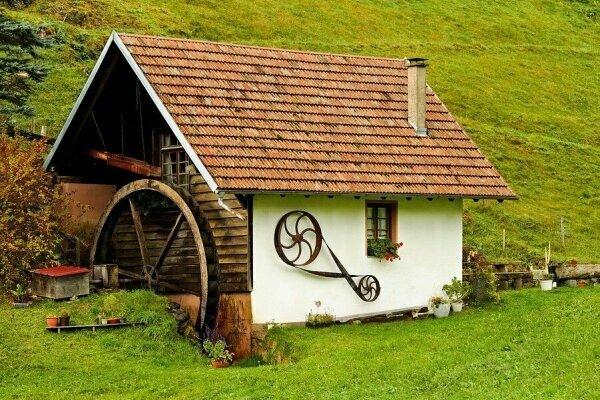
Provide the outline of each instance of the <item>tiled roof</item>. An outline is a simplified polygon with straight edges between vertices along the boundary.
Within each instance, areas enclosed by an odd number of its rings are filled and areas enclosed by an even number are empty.
[[[219,188],[224,191],[282,191],[340,193],[428,195],[511,198],[516,196],[434,93],[427,89],[426,124],[429,137],[419,137],[407,121],[407,68],[403,60],[305,52],[198,41],[120,34],[121,39]]]

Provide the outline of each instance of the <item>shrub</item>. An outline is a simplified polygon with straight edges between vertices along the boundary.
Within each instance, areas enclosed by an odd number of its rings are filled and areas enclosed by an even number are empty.
[[[492,301],[496,302],[500,300],[500,296],[497,290],[497,283],[494,268],[489,266],[483,266],[473,269],[472,292],[470,298],[475,301],[479,302]]]
[[[306,321],[305,325],[306,327],[315,328],[331,326],[335,324],[335,316],[332,314],[327,312],[323,313],[313,313],[312,309],[306,317]]]
[[[454,302],[459,303],[470,294],[472,289],[470,283],[466,281],[460,281],[457,277],[453,277],[451,283],[443,286],[443,289],[453,303]]]
[[[223,361],[229,363],[231,363],[235,354],[227,350],[228,345],[223,337],[219,334],[217,330],[210,330],[207,326],[205,333],[205,338],[202,342],[202,347],[203,349],[211,360],[212,361]]]
[[[21,138],[13,138],[0,134],[0,186],[0,258],[0,291],[5,292],[17,283],[25,283],[28,277],[25,272],[30,269],[45,266],[58,261],[59,257],[58,246],[59,242],[58,229],[65,213],[59,207],[64,198],[53,184],[51,175],[42,169],[42,161],[47,149],[44,143],[37,141],[31,142]]]

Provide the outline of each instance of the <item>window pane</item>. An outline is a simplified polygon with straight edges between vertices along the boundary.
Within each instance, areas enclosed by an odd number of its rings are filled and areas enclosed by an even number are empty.
[[[388,238],[387,231],[388,230],[379,230],[378,233],[378,239],[386,239]]]
[[[368,218],[372,218],[373,216],[373,207],[367,207],[367,216]]]
[[[387,217],[387,208],[385,207],[381,207],[379,208],[378,209],[378,218],[383,218]]]
[[[387,230],[388,223],[387,219],[378,219],[378,229],[381,230]]]

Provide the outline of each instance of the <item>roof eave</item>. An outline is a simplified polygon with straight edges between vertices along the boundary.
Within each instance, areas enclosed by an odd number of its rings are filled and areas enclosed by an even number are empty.
[[[519,200],[519,196],[515,195],[500,196],[498,195],[471,195],[449,194],[398,193],[364,192],[331,192],[309,191],[272,190],[230,189],[219,188],[219,193],[228,194],[236,194],[249,195],[264,194],[287,195],[313,195],[336,196],[373,196],[390,197],[388,196],[419,198],[444,198],[453,199],[451,198],[471,199],[475,200],[482,199],[489,199],[502,201],[507,200]]]

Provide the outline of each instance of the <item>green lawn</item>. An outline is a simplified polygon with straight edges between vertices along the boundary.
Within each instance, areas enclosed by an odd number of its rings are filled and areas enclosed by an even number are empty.
[[[48,125],[50,135],[57,135],[107,37],[112,30],[309,50],[393,57],[419,56],[431,59],[427,80],[452,112],[521,197],[519,202],[466,202],[465,241],[494,259],[542,260],[547,242],[552,242],[553,260],[562,261],[575,258],[580,262],[600,262],[600,249],[597,232],[600,225],[600,95],[600,0],[528,0],[520,1],[442,0],[420,1],[341,0],[331,1],[297,0],[216,1],[130,0],[125,8],[118,0],[35,0],[31,7],[9,11],[14,18],[52,25],[63,42],[45,53],[52,72],[31,100],[37,113],[35,126]],[[560,218],[564,219],[565,241],[561,241]],[[502,250],[502,231],[506,230],[506,251]]]
[[[461,399],[466,398],[511,399],[537,398],[592,399],[600,396],[600,335],[600,288],[562,289],[542,293],[538,288],[504,293],[501,304],[478,309],[471,308],[460,314],[444,320],[428,319],[412,322],[339,326],[317,330],[298,328],[283,329],[278,335],[291,344],[293,363],[282,365],[215,370],[194,346],[174,334],[174,321],[164,310],[166,300],[145,292],[120,293],[117,299],[131,319],[142,319],[150,323],[147,327],[108,331],[56,334],[45,332],[43,317],[60,309],[61,304],[43,303],[29,309],[13,309],[4,304],[0,309],[0,398],[53,399],[76,398],[166,398],[185,399],[214,398],[252,399],[281,398],[391,398]],[[91,296],[72,304],[64,304],[78,322],[91,321],[103,301],[103,297]]]

